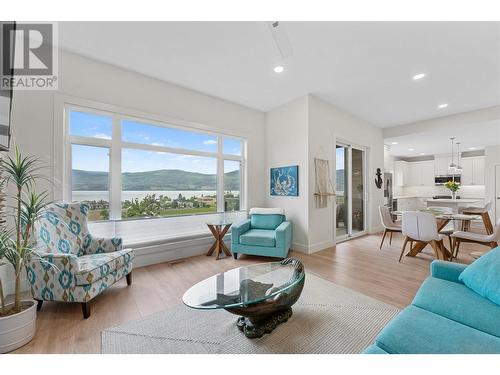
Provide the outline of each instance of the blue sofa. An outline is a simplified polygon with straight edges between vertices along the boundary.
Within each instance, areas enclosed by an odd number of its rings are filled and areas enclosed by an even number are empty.
[[[238,254],[244,254],[264,256],[282,258],[286,258],[292,242],[292,223],[286,220],[283,209],[265,209],[255,208],[250,210],[250,218],[242,222],[232,226],[231,233],[231,251],[235,259],[237,259]]]
[[[500,306],[472,291],[459,280],[459,276],[466,267],[466,265],[436,260],[431,263],[431,276],[426,279],[418,291],[411,305],[402,310],[378,335],[374,344],[365,349],[364,354],[453,354],[500,353]]]

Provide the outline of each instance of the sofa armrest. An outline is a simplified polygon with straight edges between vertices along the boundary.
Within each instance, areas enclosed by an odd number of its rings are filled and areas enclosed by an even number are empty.
[[[458,283],[462,283],[459,280],[459,276],[463,270],[467,267],[467,265],[458,263],[454,263],[446,261],[438,260],[434,260],[431,264],[430,268],[431,270],[431,276],[433,277]]]
[[[48,269],[53,268],[57,273],[61,272],[65,270],[73,274],[79,272],[79,268],[78,257],[72,254],[54,253],[42,253],[38,252],[35,254],[31,255],[28,264],[35,269],[40,266],[44,269]]]
[[[118,237],[109,238],[95,237],[89,234],[84,241],[84,249],[85,253],[89,255],[91,254],[108,253],[118,251],[122,249],[122,242],[123,244],[122,238]]]
[[[292,223],[288,221],[284,221],[277,227],[275,231],[276,233],[276,247],[281,248],[283,248],[287,250],[291,247],[292,239]]]
[[[239,237],[246,232],[250,230],[250,219],[246,219],[246,220],[236,224],[231,227],[231,242],[234,244],[239,244]]]

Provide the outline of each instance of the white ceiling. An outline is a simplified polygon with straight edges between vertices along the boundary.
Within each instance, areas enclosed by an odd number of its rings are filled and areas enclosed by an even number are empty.
[[[450,137],[456,137],[455,142],[460,142],[460,151],[469,151],[482,150],[488,146],[500,145],[500,119],[496,120],[488,121],[477,123],[469,123],[455,124],[452,126],[436,126],[431,128],[418,130],[410,134],[385,138],[384,143],[390,147],[389,155],[403,157],[417,157],[425,155],[446,154],[451,152],[451,144]],[[399,143],[394,146],[393,142]]]
[[[261,22],[89,22],[61,22],[59,30],[61,48],[73,52],[260,110],[266,111],[300,96],[310,93],[381,127],[388,127],[492,106],[500,104],[500,23],[451,22],[285,22],[280,24],[287,32],[294,54],[282,62],[267,23]],[[285,73],[275,74],[272,68],[278,64],[285,65]],[[423,71],[427,76],[419,81],[413,81],[412,76]],[[440,111],[435,107],[442,102],[449,103],[449,107]]]

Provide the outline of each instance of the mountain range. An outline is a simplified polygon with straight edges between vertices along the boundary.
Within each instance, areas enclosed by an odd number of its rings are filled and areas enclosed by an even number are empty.
[[[128,172],[122,173],[122,190],[130,191],[167,190],[167,191],[184,190],[216,190],[216,175],[199,173],[173,169],[166,170],[158,170],[142,172]],[[109,189],[109,174],[106,172],[92,171],[88,171],[73,169],[72,173],[73,191],[104,191]],[[240,172],[237,170],[224,174],[224,190],[240,190]]]

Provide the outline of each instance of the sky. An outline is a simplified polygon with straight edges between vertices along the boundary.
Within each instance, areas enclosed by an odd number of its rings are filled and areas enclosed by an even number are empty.
[[[170,147],[209,152],[217,152],[217,137],[212,135],[156,126],[129,120],[122,120],[122,140],[127,142]],[[216,174],[216,157],[202,157],[161,152],[132,149],[122,149],[122,172],[135,172],[165,169],[177,169],[208,174]],[[70,134],[85,137],[111,139],[112,131],[112,120],[111,116],[100,115],[70,111]],[[73,169],[79,169],[93,171],[109,171],[109,163],[108,149],[100,147],[73,145],[72,150]],[[241,155],[241,141],[236,139],[224,138],[223,148],[225,154]],[[237,169],[239,164],[225,161],[225,172]]]

